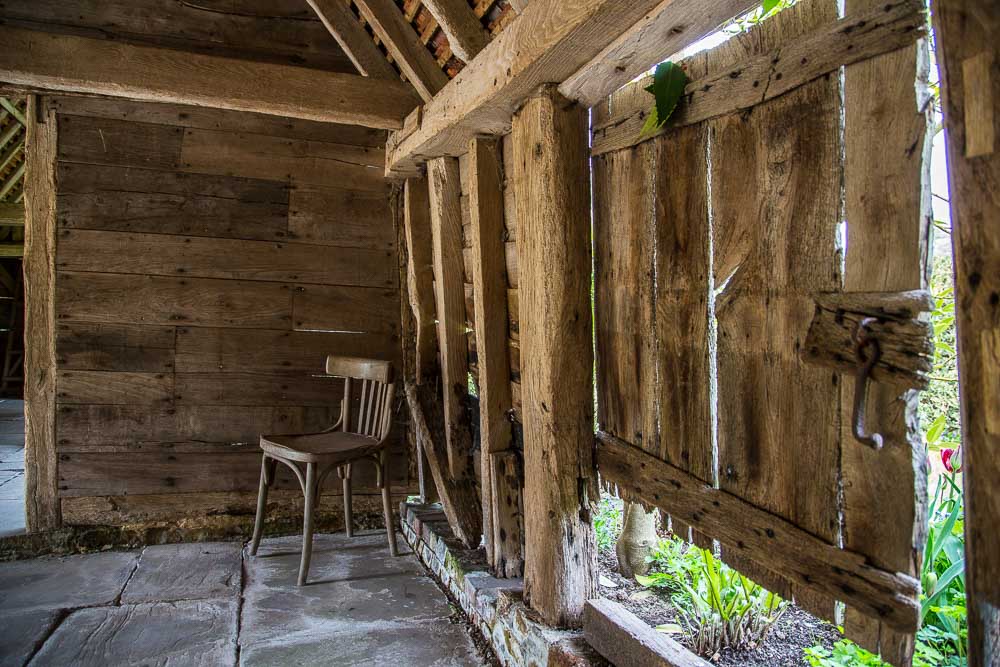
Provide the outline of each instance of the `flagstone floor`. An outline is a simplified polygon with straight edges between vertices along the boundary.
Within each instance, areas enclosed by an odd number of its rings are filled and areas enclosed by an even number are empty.
[[[25,532],[24,485],[24,422],[23,401],[15,400],[0,400],[0,537],[14,535]]]
[[[0,665],[153,665],[190,666],[245,665],[429,666],[444,667],[489,664],[477,652],[464,622],[400,538],[402,556],[390,558],[383,531],[370,531],[348,539],[342,535],[316,535],[309,585],[296,587],[300,537],[265,539],[256,558],[240,543],[209,543],[151,546],[139,551],[111,552],[0,563]]]

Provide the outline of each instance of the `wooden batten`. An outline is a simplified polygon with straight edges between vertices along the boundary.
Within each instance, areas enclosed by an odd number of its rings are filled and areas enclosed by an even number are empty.
[[[589,291],[591,269],[587,111],[568,102],[551,89],[544,89],[515,116],[513,126],[514,166],[519,189],[516,193],[522,322],[520,337],[522,361],[525,479],[525,577],[527,602],[547,623],[558,626],[580,626],[585,602],[596,593],[596,545],[589,509],[598,496],[590,442],[593,426],[591,305]],[[525,15],[545,2],[535,0]]]
[[[459,59],[467,63],[471,61],[489,42],[489,35],[480,22],[466,0],[424,0],[423,5],[427,8],[437,21],[439,26],[446,36],[453,54]]]
[[[468,392],[468,366],[464,287],[460,280],[462,273],[462,226],[460,174],[458,160],[453,158],[441,158],[428,164],[433,255],[435,299],[437,308],[438,338],[440,352],[441,386],[444,408],[448,469],[451,477],[460,478],[470,474],[472,441],[467,418],[466,403]]]
[[[935,3],[933,17],[942,79],[945,122],[948,135],[948,158],[953,246],[955,253],[956,292],[963,438],[962,456],[965,491],[966,571],[969,631],[969,667],[994,667],[1000,659],[1000,545],[996,528],[1000,520],[1000,394],[1000,260],[1000,235],[996,221],[1000,219],[997,185],[1000,181],[1000,153],[995,143],[1000,95],[999,54],[996,41],[996,26],[1000,24],[1000,5],[970,0],[942,0]]]
[[[25,320],[24,332],[25,340],[25,488],[27,529],[33,532],[58,528],[61,523],[58,490],[56,439],[56,311],[55,307],[57,187],[56,170],[58,131],[56,114],[45,112],[37,95],[28,97],[26,151],[27,171],[25,179],[25,252],[24,262]]]
[[[393,0],[354,0],[362,16],[372,28],[376,35],[386,47],[389,53],[422,99],[427,102],[448,83],[448,77],[438,65],[431,53],[424,44]]]
[[[51,34],[0,25],[0,40],[6,45],[0,57],[0,79],[11,84],[51,90],[125,97],[144,101],[183,104],[262,113],[301,119],[362,125],[378,128],[399,129],[418,101],[405,83],[287,66],[241,60],[62,34]]]
[[[375,44],[356,17],[350,7],[350,0],[306,0],[361,74],[375,79],[395,80],[399,78],[395,70]]]

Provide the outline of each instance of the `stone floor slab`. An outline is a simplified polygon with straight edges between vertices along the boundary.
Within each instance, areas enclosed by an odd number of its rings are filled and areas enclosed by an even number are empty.
[[[110,667],[120,665],[148,665],[186,667],[216,667],[236,664],[238,621],[236,600],[203,600],[182,602],[129,605],[85,609],[74,612],[62,622],[31,662],[31,666],[51,666]]]
[[[145,548],[141,554],[137,570],[129,582],[122,596],[122,603],[189,600],[235,596],[240,591],[242,543],[231,542],[157,545]]]
[[[0,665],[24,665],[52,630],[64,612],[57,610],[39,610],[30,612],[0,613]]]
[[[54,558],[42,558],[1,564],[0,569],[0,612],[6,612],[48,609],[66,609],[109,604],[113,603],[121,592],[136,563],[137,552],[107,552],[95,554]]]

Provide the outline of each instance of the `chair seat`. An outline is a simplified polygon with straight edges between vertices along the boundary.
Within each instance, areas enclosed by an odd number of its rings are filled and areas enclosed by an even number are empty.
[[[346,462],[378,451],[380,441],[372,437],[347,432],[336,431],[327,433],[296,435],[261,435],[260,446],[265,452],[285,459],[302,462],[335,462],[341,460]]]

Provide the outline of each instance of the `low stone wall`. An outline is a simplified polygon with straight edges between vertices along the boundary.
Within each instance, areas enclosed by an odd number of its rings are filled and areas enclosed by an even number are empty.
[[[490,645],[503,667],[595,667],[609,665],[590,648],[579,631],[556,630],[541,623],[523,601],[523,579],[496,579],[489,572],[483,551],[466,549],[453,535],[439,505],[423,505],[403,503],[400,508],[402,531],[411,549],[458,603],[473,625]]]

